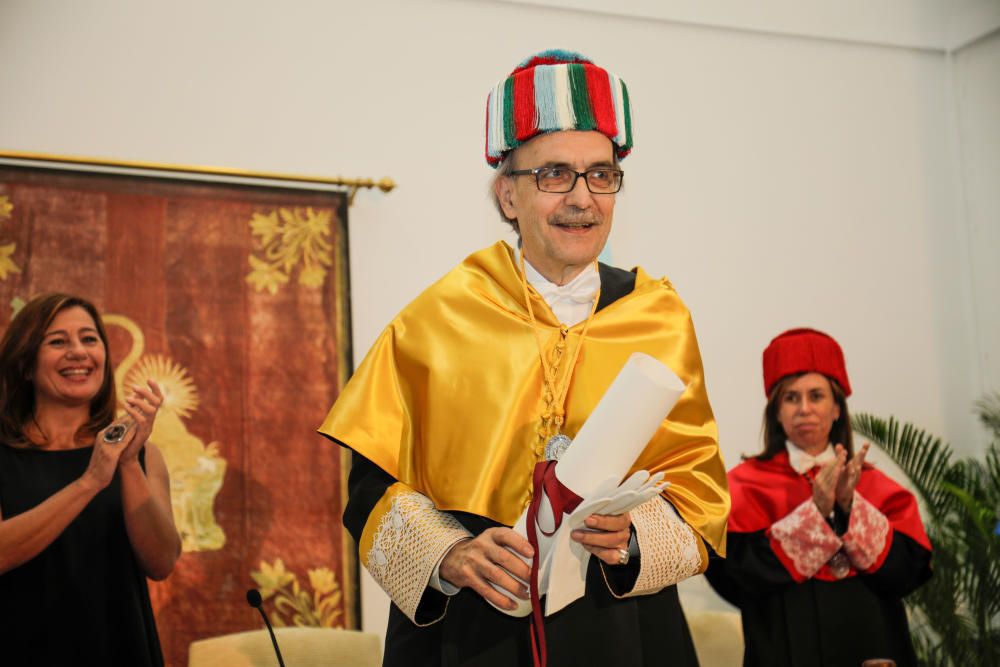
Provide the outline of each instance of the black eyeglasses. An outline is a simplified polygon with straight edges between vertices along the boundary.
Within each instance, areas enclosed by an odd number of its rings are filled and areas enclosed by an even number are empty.
[[[595,167],[581,173],[565,167],[541,167],[532,169],[516,170],[510,172],[510,176],[534,175],[537,187],[540,191],[550,193],[568,193],[574,189],[578,178],[583,177],[589,191],[594,194],[614,194],[620,190],[623,180],[623,171],[618,169],[603,167]]]

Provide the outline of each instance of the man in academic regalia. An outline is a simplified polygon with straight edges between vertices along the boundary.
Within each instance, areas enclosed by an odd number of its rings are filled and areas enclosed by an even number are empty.
[[[359,544],[360,560],[393,600],[386,639],[385,665],[505,665],[550,664],[683,665],[698,664],[674,584],[707,568],[709,554],[723,552],[729,497],[691,316],[667,279],[653,279],[638,267],[629,272],[596,262],[611,229],[615,200],[623,179],[620,162],[633,148],[629,97],[623,81],[578,54],[549,50],[526,60],[492,90],[487,102],[486,161],[495,168],[494,203],[520,236],[517,250],[501,242],[473,254],[407,306],[385,329],[331,410],[319,432],[354,452],[344,523]],[[584,597],[541,621],[504,614],[529,597],[530,559],[535,552],[528,540],[510,528],[531,502],[535,467],[573,439],[631,353],[644,352],[666,364],[686,386],[631,470],[664,471],[669,488],[626,514],[591,516],[571,537],[591,553]]]

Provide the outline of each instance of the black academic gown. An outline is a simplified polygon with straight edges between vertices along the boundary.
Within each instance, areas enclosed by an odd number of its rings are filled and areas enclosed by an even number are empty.
[[[621,599],[612,596],[609,586],[622,593],[630,590],[640,572],[638,558],[625,567],[606,567],[591,558],[586,596],[545,620],[549,667],[566,667],[597,664],[650,667],[655,665],[698,666],[697,658],[675,585],[653,595]],[[476,593],[465,588],[449,600],[445,617],[438,622],[422,627],[413,624],[394,603],[390,609],[383,666],[388,667],[442,666],[514,667],[531,665],[530,618],[514,618],[496,610]],[[355,451],[349,481],[349,500],[344,516],[344,524],[357,542],[373,507],[396,480]],[[600,264],[601,292],[598,310],[631,292],[636,278],[634,273]],[[417,619],[439,617],[447,596],[428,587],[418,609]],[[486,518],[466,513],[452,513],[474,536],[498,524]]]
[[[871,476],[871,495],[894,499],[890,520],[896,524],[896,515],[906,515],[895,527],[885,559],[872,572],[851,572],[850,576],[834,581],[813,577],[800,582],[776,554],[766,528],[750,531],[745,528],[783,518],[761,516],[765,512],[746,491],[747,479],[765,481],[776,495],[784,491],[782,478],[790,485],[802,482],[787,464],[787,455],[783,453],[768,462],[746,461],[729,474],[733,505],[727,541],[727,558],[712,558],[706,575],[714,590],[741,610],[745,642],[744,666],[779,667],[857,667],[868,658],[891,658],[900,667],[917,665],[902,599],[930,577],[931,552],[922,528],[914,525],[915,499],[875,470],[864,472],[866,483]],[[847,518],[838,514],[834,530],[841,535],[845,531]],[[900,509],[902,501],[913,506]]]

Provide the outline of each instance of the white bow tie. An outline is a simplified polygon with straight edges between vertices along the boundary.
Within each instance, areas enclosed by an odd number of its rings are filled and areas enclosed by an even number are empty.
[[[820,467],[836,459],[833,446],[828,444],[826,449],[816,456],[811,455],[786,440],[786,447],[788,451],[790,465],[798,474],[805,474],[814,467]]]
[[[600,278],[597,271],[591,270],[583,273],[572,281],[562,286],[546,281],[539,285],[533,285],[545,301],[551,305],[559,302],[583,304],[592,302],[600,286]]]

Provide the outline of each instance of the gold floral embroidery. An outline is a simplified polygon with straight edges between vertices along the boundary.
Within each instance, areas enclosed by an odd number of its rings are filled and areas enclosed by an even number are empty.
[[[277,268],[260,259],[251,255],[248,260],[253,270],[247,277],[246,281],[259,292],[266,290],[275,295],[280,286],[287,283],[289,278]]]
[[[177,529],[181,537],[183,552],[218,550],[225,545],[226,535],[213,514],[214,501],[223,484],[227,461],[220,455],[217,441],[207,444],[195,434],[190,432],[184,422],[199,406],[197,389],[187,370],[177,362],[163,355],[144,355],[145,337],[140,327],[127,316],[107,313],[103,318],[106,325],[120,327],[129,333],[133,346],[117,367],[115,373],[116,389],[120,398],[124,398],[135,384],[145,386],[147,379],[154,379],[164,392],[164,401],[155,419],[150,439],[162,452],[170,478],[172,511]]]
[[[9,274],[20,273],[20,269],[10,257],[16,249],[16,243],[11,243],[0,246],[0,280],[6,280]]]
[[[325,267],[332,266],[332,243],[326,239],[331,235],[332,209],[295,208],[281,207],[268,214],[254,213],[249,223],[251,234],[258,237],[262,247],[260,255],[250,255],[248,259],[252,270],[246,277],[246,281],[259,292],[267,291],[275,295],[279,288],[288,283],[294,269],[300,265],[297,282],[304,287],[317,288],[324,283],[328,271]]]
[[[341,603],[342,594],[334,573],[327,567],[306,570],[312,592],[305,590],[299,583],[297,575],[286,570],[282,559],[278,558],[272,563],[261,561],[259,570],[251,572],[251,576],[259,587],[262,598],[273,606],[269,614],[273,624],[279,628],[290,625],[313,627],[343,627]]]
[[[10,274],[21,273],[20,269],[11,257],[16,249],[16,242],[11,242],[10,244],[0,245],[0,280],[6,280]],[[0,220],[7,220],[12,217],[13,209],[13,204],[7,195],[0,195]]]

